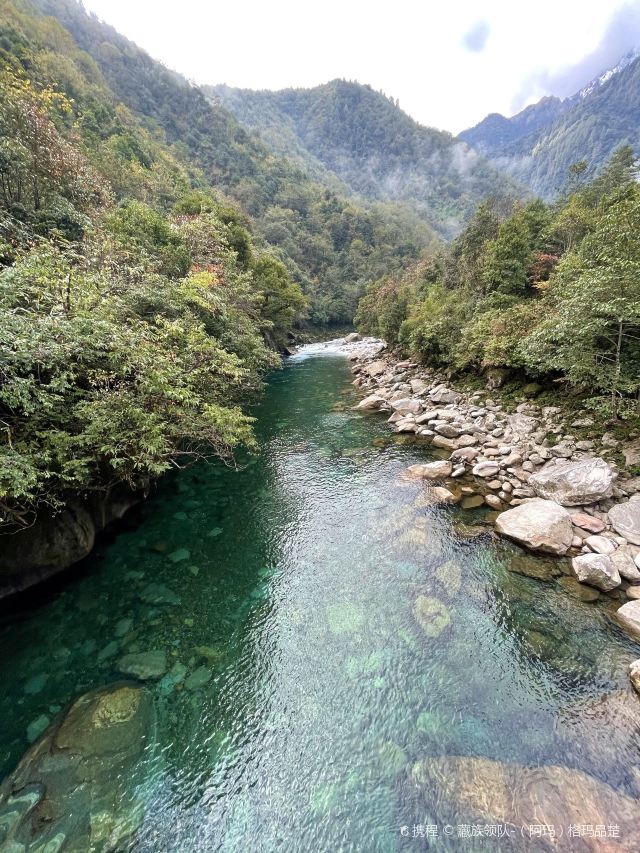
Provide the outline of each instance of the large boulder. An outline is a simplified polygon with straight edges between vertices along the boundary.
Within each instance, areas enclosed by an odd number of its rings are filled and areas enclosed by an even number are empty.
[[[356,410],[373,411],[379,411],[382,407],[387,405],[386,399],[376,394],[372,394],[367,397],[358,403],[355,407]]]
[[[501,513],[496,520],[496,528],[499,533],[532,550],[559,555],[565,554],[571,545],[573,532],[569,514],[563,507],[551,500],[533,499]]]
[[[414,398],[405,398],[391,401],[391,407],[397,412],[401,414],[417,414],[421,411],[422,407],[421,401]]]
[[[429,480],[441,480],[450,477],[453,469],[452,463],[447,460],[442,460],[429,463],[412,465],[405,472],[408,476],[418,478]]]
[[[609,511],[608,515],[610,523],[616,531],[618,533],[634,545],[640,545],[640,501],[635,500],[615,505]]]
[[[607,463],[600,458],[595,457],[557,463],[549,463],[530,477],[528,484],[539,497],[556,502],[564,506],[574,506],[591,504],[611,495],[616,474]]]
[[[134,793],[144,771],[143,756],[153,734],[154,716],[152,696],[137,685],[119,683],[95,690],[78,698],[30,748],[15,769],[0,786],[0,846],[4,850],[67,850],[71,853],[93,850],[129,849],[128,841],[135,830],[142,815]]]
[[[381,360],[374,360],[365,366],[364,370],[369,376],[373,377],[377,377],[382,375],[387,369],[387,365],[385,361]]]
[[[634,638],[640,639],[640,600],[630,600],[619,608],[616,613],[616,618],[620,625],[628,631]]]
[[[640,847],[640,831],[637,818],[638,808],[636,800],[617,791],[592,776],[574,769],[553,765],[531,767],[470,757],[433,757],[415,764],[411,770],[409,784],[422,800],[421,806],[437,823],[456,826],[460,824],[505,825],[512,832],[513,848],[509,842],[504,849],[528,850],[543,853],[547,851],[570,851],[574,853],[601,853],[617,851],[637,851]],[[605,838],[591,836],[587,833],[570,835],[566,827],[587,825],[617,826],[617,832]],[[540,837],[528,836],[529,827],[555,827],[555,838],[543,833]],[[500,845],[491,846],[491,841],[485,849],[503,849]]]
[[[620,574],[609,556],[597,553],[578,555],[572,561],[571,565],[573,573],[579,581],[595,587],[606,592],[618,587],[621,583]]]
[[[442,404],[452,404],[456,403],[461,399],[461,395],[459,393],[455,392],[443,385],[440,385],[429,392],[429,398],[434,402]]]

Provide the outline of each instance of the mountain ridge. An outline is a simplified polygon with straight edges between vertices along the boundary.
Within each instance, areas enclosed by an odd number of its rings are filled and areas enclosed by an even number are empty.
[[[548,95],[509,118],[493,112],[475,126],[460,133],[459,138],[478,150],[493,163],[546,199],[552,199],[563,191],[571,164],[582,159],[587,161],[587,176],[592,176],[600,170],[616,148],[629,143],[636,150],[640,144],[640,62],[636,49],[626,53],[614,67],[605,70],[572,95],[564,99]]]

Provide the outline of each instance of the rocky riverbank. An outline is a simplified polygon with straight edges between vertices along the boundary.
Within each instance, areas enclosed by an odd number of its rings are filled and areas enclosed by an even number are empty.
[[[430,483],[429,500],[434,504],[460,504],[463,508],[488,507],[497,533],[530,550],[570,559],[570,570],[578,583],[618,597],[623,592],[628,601],[617,610],[618,624],[640,640],[640,479],[603,457],[618,443],[607,434],[579,440],[571,431],[593,423],[587,416],[565,424],[562,406],[540,406],[525,400],[510,414],[493,391],[466,393],[447,383],[433,371],[408,360],[398,360],[381,340],[363,339],[354,333],[344,340],[355,378],[353,383],[366,394],[356,410],[384,414],[394,432],[410,434],[442,458],[408,468],[405,475]],[[630,669],[633,682],[640,688],[640,664]]]

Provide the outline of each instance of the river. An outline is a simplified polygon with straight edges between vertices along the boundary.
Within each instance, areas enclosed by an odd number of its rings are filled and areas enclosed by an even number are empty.
[[[564,585],[561,563],[530,556],[493,538],[480,510],[430,507],[422,484],[401,479],[403,468],[431,457],[423,447],[390,433],[382,418],[351,411],[356,398],[345,357],[317,344],[304,349],[272,377],[256,413],[260,451],[237,472],[220,465],[202,466],[168,477],[125,530],[98,549],[77,574],[23,609],[5,608],[0,634],[0,761],[4,773],[10,771],[39,729],[76,695],[120,678],[116,661],[126,652],[163,649],[175,673],[151,684],[158,718],[154,742],[147,750],[142,783],[122,779],[123,810],[133,798],[144,803],[144,817],[131,851],[233,851],[305,853],[383,852],[426,849],[417,826],[438,822],[451,806],[435,788],[418,797],[408,779],[413,763],[435,756],[472,756],[527,765],[553,764],[588,772],[622,792],[637,794],[638,732],[609,727],[599,699],[628,688],[626,668],[638,649],[609,619],[612,601],[582,602]],[[520,849],[516,841],[480,845],[477,839],[440,838],[439,850]],[[434,627],[426,634],[413,613],[419,595],[438,605]],[[185,672],[200,674],[183,684]]]

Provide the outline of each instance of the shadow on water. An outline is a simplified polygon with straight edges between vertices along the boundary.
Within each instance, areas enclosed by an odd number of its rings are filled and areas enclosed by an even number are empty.
[[[138,851],[392,851],[416,848],[399,831],[443,807],[437,789],[419,797],[408,781],[415,762],[446,756],[467,756],[528,765],[558,764],[586,772],[628,795],[640,794],[640,740],[629,701],[626,667],[638,649],[610,623],[607,600],[586,603],[566,593],[559,562],[537,559],[493,539],[478,512],[433,508],[425,498],[425,486],[401,479],[403,468],[427,456],[419,445],[394,440],[378,417],[356,415],[348,365],[343,358],[312,346],[274,376],[257,414],[260,451],[237,472],[216,465],[185,471],[164,481],[156,495],[82,566],[4,613],[1,631],[0,763],[9,772],[25,749],[35,721],[50,719],[76,695],[119,678],[118,661],[123,654],[160,649],[167,653],[169,672],[151,685],[157,712],[156,748],[149,751],[141,789],[146,815],[130,849]],[[474,850],[466,839],[445,849]],[[608,726],[609,714],[625,724]]]

